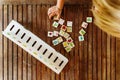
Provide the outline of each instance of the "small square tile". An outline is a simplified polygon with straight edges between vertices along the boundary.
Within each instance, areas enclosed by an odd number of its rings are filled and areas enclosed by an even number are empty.
[[[84,36],[79,36],[79,41],[84,41]]]
[[[58,17],[55,15],[53,18],[53,20],[58,20]]]
[[[70,36],[68,39],[67,37],[67,42],[69,43],[73,42],[73,40]]]
[[[72,27],[67,27],[67,32],[72,32]]]
[[[92,23],[92,17],[87,17],[86,20],[87,23]]]
[[[65,32],[62,30],[60,30],[59,34],[60,36],[64,36]]]
[[[49,31],[48,30],[48,35],[46,36],[50,37],[53,37],[53,32]]]
[[[68,46],[68,42],[63,42],[63,46],[64,48]]]
[[[52,25],[53,27],[57,28],[59,26],[59,22],[58,24],[55,20]]]
[[[61,30],[66,31],[67,27],[68,26],[62,25],[61,28]]]
[[[85,35],[86,31],[83,29],[82,28],[79,32],[82,36]]]
[[[88,24],[89,23],[83,22],[82,23],[81,27],[86,28],[87,28]]]
[[[62,25],[63,25],[65,21],[66,20],[64,20],[60,18],[61,19],[57,22]]]
[[[72,27],[73,23],[72,21],[67,21],[67,25],[68,27]]]
[[[58,37],[56,40],[58,41],[58,43],[64,42],[63,41],[62,37]]]
[[[74,46],[76,45],[72,42],[68,44],[70,45],[69,46],[72,48],[76,47]]]
[[[66,52],[70,52],[72,50],[70,46],[69,46],[65,48]]]
[[[54,46],[58,45],[59,44],[58,40],[53,40],[52,42]]]
[[[69,34],[65,32],[66,33],[62,36],[67,39],[70,35]]]
[[[57,37],[59,34],[59,32],[58,31],[55,31],[54,30],[53,35]]]

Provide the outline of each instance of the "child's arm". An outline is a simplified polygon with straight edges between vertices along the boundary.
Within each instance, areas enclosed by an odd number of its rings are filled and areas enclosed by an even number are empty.
[[[58,8],[62,10],[63,9],[64,1],[65,0],[57,0],[57,6],[56,4],[57,8]]]
[[[60,18],[62,10],[64,4],[64,0],[57,0],[57,2],[56,6],[51,6],[53,7],[49,8],[48,13],[49,19],[51,19],[56,16],[56,18],[54,19],[58,20]]]

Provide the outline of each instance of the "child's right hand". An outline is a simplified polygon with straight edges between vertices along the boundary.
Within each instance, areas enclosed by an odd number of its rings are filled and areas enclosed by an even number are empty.
[[[48,13],[49,19],[52,19],[59,20],[59,19],[61,15],[62,10],[58,8],[56,7],[58,6],[52,6],[52,7],[48,9]]]

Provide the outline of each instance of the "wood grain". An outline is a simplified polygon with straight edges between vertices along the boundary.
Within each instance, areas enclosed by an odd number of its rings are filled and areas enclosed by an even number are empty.
[[[0,11],[1,9],[0,16],[0,32],[6,28],[9,22],[13,19],[19,22],[29,30],[50,45],[69,59],[69,62],[60,74],[58,75],[51,70],[43,64],[30,55],[25,51],[21,48],[11,41],[9,40],[0,33],[0,80],[119,80],[120,78],[120,48],[120,39],[111,36],[100,30],[94,23],[90,23],[87,29],[83,29],[87,32],[85,35],[85,41],[81,42],[78,41],[78,36],[80,36],[79,31],[82,28],[81,25],[82,22],[85,21],[87,16],[93,16],[90,10],[90,5],[80,5],[82,4],[76,5],[65,5],[63,9],[63,11],[61,17],[67,21],[73,21],[73,32],[69,34],[71,35],[71,36],[74,40],[75,46],[70,53],[66,53],[61,43],[60,45],[54,46],[53,47],[52,40],[56,38],[57,37],[49,38],[47,36],[47,32],[50,31],[59,30],[52,27],[53,20],[49,20],[47,15],[47,11],[50,6],[52,6],[53,5],[43,4],[18,4],[20,5],[13,4],[15,5],[9,4],[2,4],[4,5],[0,5]],[[87,2],[87,1],[80,0],[80,1]],[[11,1],[13,0],[8,0]]]
[[[0,7],[0,12],[1,10],[0,15],[0,54],[1,52],[0,57],[0,79],[3,80],[3,73],[4,75],[3,70],[4,72],[3,67],[3,53],[2,55],[3,51],[3,38],[2,34],[3,24],[3,19],[2,21],[3,17],[2,18],[3,14],[3,10],[2,12],[3,8],[1,4]]]
[[[0,0],[0,4],[56,4],[57,1],[55,0]],[[65,0],[65,4],[72,4],[72,5],[86,3],[91,4],[91,0]]]

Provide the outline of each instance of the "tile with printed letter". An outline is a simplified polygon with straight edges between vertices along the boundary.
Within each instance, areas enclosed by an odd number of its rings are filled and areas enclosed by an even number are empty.
[[[84,41],[84,36],[79,36],[79,41]]]
[[[49,31],[48,32],[48,37],[53,37],[53,32]]]
[[[72,27],[73,23],[72,21],[67,21],[67,25],[68,27]]]
[[[86,28],[87,28],[88,24],[89,23],[83,22],[82,23],[81,27]]]
[[[60,18],[61,19],[57,22],[62,25],[63,25],[65,21],[66,20],[64,20]]]
[[[68,42],[66,41],[64,43],[63,41],[63,46],[65,49],[68,45]]]
[[[53,27],[57,28],[59,25],[59,23],[55,21],[54,21],[52,25]]]
[[[68,39],[67,37],[67,42],[69,43],[73,42],[73,40],[70,36]]]
[[[72,50],[70,46],[68,46],[65,48],[66,52],[70,52]]]
[[[62,36],[67,39],[67,38],[71,35],[65,32],[66,33]]]
[[[86,20],[87,23],[92,23],[92,17],[87,17]]]
[[[58,31],[55,31],[54,30],[53,35],[57,37],[59,34],[59,32]]]
[[[66,31],[67,27],[68,26],[62,25],[61,28],[61,30]]]
[[[58,45],[59,44],[58,40],[53,40],[52,42],[54,46]]]
[[[72,32],[72,27],[67,27],[67,32]]]
[[[60,36],[64,36],[65,32],[62,30],[60,30],[59,34]]]
[[[72,48],[76,47],[74,46],[76,45],[72,42],[68,44],[70,45],[69,46]]]
[[[62,37],[58,37],[56,40],[58,41],[58,43],[64,42],[63,41]]]
[[[82,36],[85,35],[86,31],[83,29],[82,28],[79,32]]]

